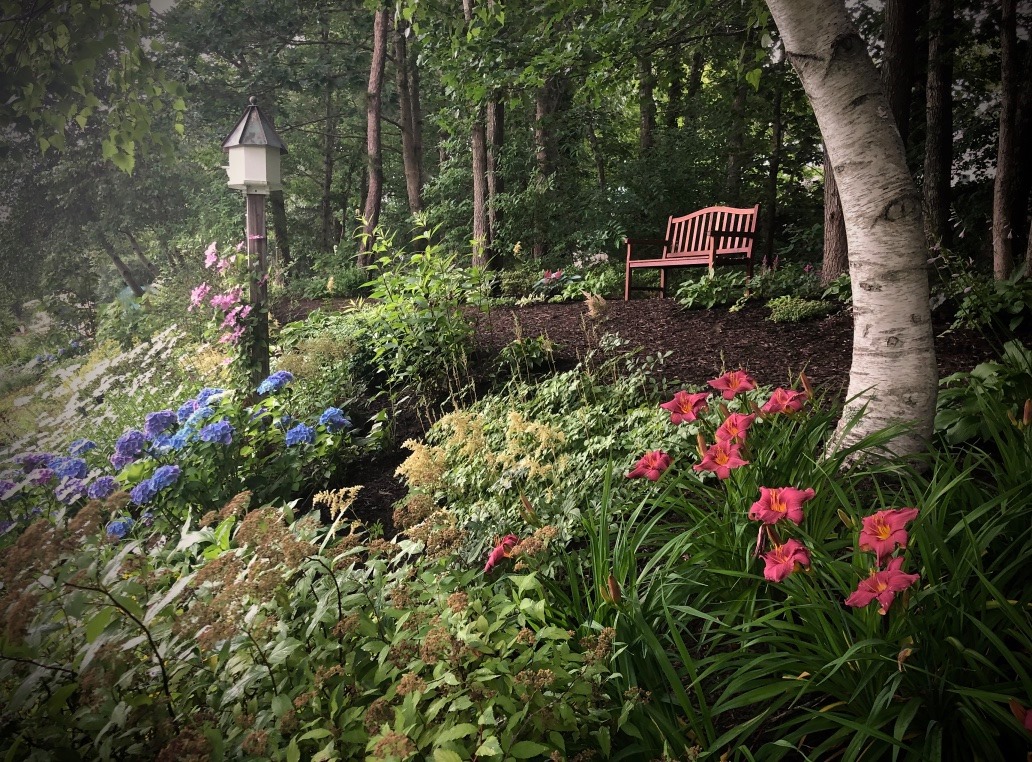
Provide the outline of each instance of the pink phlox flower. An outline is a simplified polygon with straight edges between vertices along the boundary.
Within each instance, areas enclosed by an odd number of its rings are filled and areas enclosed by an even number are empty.
[[[780,387],[774,390],[770,398],[761,408],[761,412],[766,413],[790,413],[797,412],[802,409],[806,399],[806,393],[804,392],[789,390]]]
[[[558,280],[562,277],[563,271],[559,270],[553,272],[546,269],[543,276],[543,280],[547,283]]]
[[[715,437],[718,442],[725,441],[741,444],[745,444],[746,432],[755,420],[756,414],[750,414],[746,415],[739,413],[733,413],[728,416],[715,433]]]
[[[863,524],[859,539],[860,550],[875,552],[877,559],[877,566],[882,566],[889,555],[898,547],[907,548],[908,534],[904,526],[917,517],[919,509],[913,508],[883,510],[863,518]]]
[[[804,517],[803,504],[815,496],[815,491],[811,488],[803,490],[792,487],[772,488],[760,486],[761,498],[752,505],[749,511],[749,518],[767,524],[773,524],[782,519],[786,519],[797,525],[801,523]]]
[[[209,269],[218,261],[217,246],[216,242],[212,241],[205,250],[204,255],[205,257],[204,266]]]
[[[675,393],[673,399],[660,405],[661,408],[670,412],[670,422],[675,425],[696,420],[699,413],[707,408],[709,393],[703,392],[691,394],[683,390]]]
[[[264,240],[266,236],[259,234],[251,234],[247,236],[248,240]]]
[[[695,471],[712,471],[721,481],[729,477],[731,470],[749,464],[741,456],[741,446],[728,441],[730,440],[720,441],[708,448],[701,462],[693,467]]]
[[[219,259],[215,266],[215,269],[220,275],[223,274],[232,267],[236,260],[235,255],[224,259]]]
[[[746,371],[736,370],[731,371],[716,379],[711,380],[707,382],[710,386],[719,391],[721,391],[724,399],[729,400],[733,399],[736,394],[754,389],[756,388],[756,382]]]
[[[776,545],[762,557],[765,562],[764,577],[771,582],[779,583],[791,574],[803,567],[809,567],[811,561],[808,551],[802,543],[795,539],[788,539],[784,544]]]
[[[503,560],[509,556],[511,551],[519,542],[519,538],[516,535],[510,534],[502,538],[498,544],[490,552],[484,568],[485,573],[489,572]]]
[[[241,301],[242,293],[242,288],[237,286],[224,293],[212,297],[210,301],[210,305],[224,312],[228,312]]]
[[[187,311],[192,311],[201,305],[207,297],[211,290],[211,287],[208,283],[204,282],[191,290],[190,305]]]
[[[244,250],[246,246],[246,241],[242,240],[236,244],[235,249],[238,253]]]
[[[672,464],[672,457],[665,452],[660,450],[656,450],[645,453],[632,470],[626,474],[627,478],[644,477],[651,481],[657,481],[662,474]]]
[[[219,329],[231,329],[236,327],[244,309],[245,305],[239,304],[225,314],[225,317]]]
[[[921,577],[917,574],[906,574],[901,569],[904,561],[903,556],[892,558],[885,570],[875,571],[866,579],[860,582],[857,589],[845,600],[845,605],[853,607],[864,607],[877,600],[879,604],[879,613],[884,616],[892,604],[897,593],[901,592],[916,583]]]
[[[219,339],[219,343],[224,343],[237,344],[243,335],[244,330],[244,326],[238,325],[233,331],[223,334]]]

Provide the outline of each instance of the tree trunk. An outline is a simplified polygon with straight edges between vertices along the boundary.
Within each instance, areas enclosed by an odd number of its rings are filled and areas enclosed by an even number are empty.
[[[502,213],[498,206],[498,197],[504,190],[504,181],[498,170],[500,154],[504,144],[504,105],[501,100],[500,94],[496,92],[488,103],[487,112],[487,141],[488,145],[487,160],[487,176],[489,235],[494,249],[499,236],[499,229],[502,219]]]
[[[557,169],[557,146],[552,122],[560,97],[561,84],[558,76],[549,76],[537,92],[535,102],[534,134],[535,144],[535,157],[537,168],[537,182],[540,193],[545,194],[549,178]],[[536,260],[546,253],[546,245],[539,225],[534,238],[532,254]]]
[[[121,231],[128,239],[136,257],[142,262],[152,279],[156,279],[159,274],[159,269],[146,255],[134,234],[128,230]]]
[[[331,252],[334,244],[334,231],[333,220],[334,206],[332,202],[332,194],[335,156],[337,141],[336,136],[337,124],[336,113],[334,107],[334,93],[332,85],[328,84],[325,95],[325,131],[323,151],[323,173],[320,209],[321,228],[320,233],[320,249],[324,252]]]
[[[119,256],[110,240],[105,236],[102,233],[99,238],[101,245],[111,260],[122,279],[131,290],[136,297],[142,297],[144,294],[144,290],[136,279],[131,270]]]
[[[1012,247],[1015,258],[1024,252],[1028,244],[1027,234],[1028,228],[1029,197],[1032,190],[1032,45],[1025,45],[1024,61],[1019,79],[1019,90],[1014,129],[1015,159],[1014,157],[1015,178],[1012,196],[1012,224],[1014,233]]]
[[[783,135],[782,102],[782,80],[780,70],[773,73],[773,100],[772,105],[771,148],[765,194],[765,204],[763,246],[763,263],[765,267],[771,267],[774,260],[774,238],[776,225],[778,178],[781,163]],[[780,62],[776,68],[782,68]]]
[[[272,212],[273,229],[276,245],[276,254],[280,272],[285,273],[289,268],[292,262],[291,257],[284,195],[282,190],[270,192],[270,204]]]
[[[487,142],[484,104],[473,105],[474,118],[471,130],[471,141],[473,184],[473,240],[472,263],[474,267],[484,267],[488,266],[490,241],[489,242],[490,229],[488,217],[487,188],[488,161],[487,156]],[[472,23],[474,0],[462,0],[464,17],[467,27]]]
[[[416,147],[418,141],[415,134],[417,128],[413,114],[412,97],[412,82],[411,71],[414,67],[414,63],[409,57],[406,34],[409,28],[400,28],[395,29],[394,42],[397,87],[399,99],[403,162],[409,210],[415,216],[423,211],[422,190],[422,172]]]
[[[1001,97],[997,161],[993,198],[993,221],[992,228],[994,277],[998,280],[1006,279],[1012,274],[1014,264],[1012,208],[1015,180],[1013,163],[1015,146],[1014,141],[1018,86],[1017,77],[1016,0],[1002,0],[1002,14],[1000,31],[1001,49]]]
[[[908,143],[910,113],[912,98],[915,41],[916,35],[916,13],[917,3],[913,0],[885,0],[883,30],[884,50],[881,72],[882,80],[893,117],[904,145]]]
[[[953,26],[953,0],[929,0],[928,45],[928,67],[926,89],[926,126],[923,193],[926,239],[931,247],[948,246],[950,242],[949,216],[952,170],[953,123],[952,110],[953,50],[952,36]]]
[[[589,121],[586,127],[587,133],[587,137],[592,154],[594,158],[599,188],[603,190],[606,186],[606,175],[605,156],[600,143],[594,124]]]
[[[389,21],[388,10],[380,9],[375,12],[373,46],[367,92],[367,152],[368,186],[363,213],[363,231],[360,243],[358,262],[360,267],[368,266],[374,233],[379,221],[383,190],[382,148],[381,143],[382,89]]]
[[[651,60],[644,56],[638,56],[637,61],[637,66],[639,85],[639,110],[640,118],[639,145],[642,156],[647,153],[655,146],[656,106],[654,95],[655,77],[653,72]]]
[[[737,203],[741,184],[742,157],[745,137],[745,112],[748,84],[741,75],[736,86],[735,94],[731,105],[730,122],[728,132],[728,153],[726,173],[724,188],[725,198],[728,203]],[[744,71],[748,59],[745,48],[748,44],[749,38],[748,33],[743,41],[743,49],[739,65],[740,71]]]
[[[685,85],[682,58],[676,49],[671,55],[669,84],[668,88],[667,107],[665,113],[665,125],[670,131],[678,128],[685,109]]]
[[[846,406],[833,446],[842,446],[893,424],[910,424],[910,428],[889,445],[896,454],[907,455],[923,451],[932,430],[937,390],[937,373],[930,316],[928,280],[920,198],[907,167],[903,144],[896,129],[884,116],[890,109],[865,44],[849,19],[843,0],[766,0],[816,116],[831,161],[842,204],[849,248],[849,266],[853,289],[854,332],[853,355]],[[862,418],[850,429],[847,422],[862,411]]]
[[[845,224],[833,169],[826,148],[824,154],[824,221],[821,284],[827,285],[840,275],[848,271],[848,248]]]

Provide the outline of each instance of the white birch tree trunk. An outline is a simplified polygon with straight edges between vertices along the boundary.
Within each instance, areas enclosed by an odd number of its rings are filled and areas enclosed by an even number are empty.
[[[923,233],[920,196],[906,164],[903,144],[866,46],[848,17],[843,0],[767,0],[791,61],[803,85],[817,119],[835,175],[845,220],[854,308],[854,340],[847,404],[835,443],[843,445],[891,424],[910,423],[911,432],[893,441],[892,449],[903,456],[923,450],[931,433],[937,392],[937,373],[930,316],[927,265],[928,252]],[[866,411],[860,423],[849,432],[843,426],[860,408]]]

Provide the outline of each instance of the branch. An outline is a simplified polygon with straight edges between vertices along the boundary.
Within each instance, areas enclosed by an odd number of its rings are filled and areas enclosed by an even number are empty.
[[[45,664],[31,659],[11,656],[0,653],[0,659],[6,660],[19,663],[24,663],[51,670],[65,673],[74,677],[78,676],[74,670],[59,666]]]

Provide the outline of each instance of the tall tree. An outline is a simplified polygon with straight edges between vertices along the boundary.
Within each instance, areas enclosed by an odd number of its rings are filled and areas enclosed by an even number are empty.
[[[381,131],[382,109],[382,92],[389,22],[388,11],[382,8],[375,11],[372,52],[367,93],[367,153],[368,183],[363,213],[364,225],[358,260],[359,267],[367,267],[375,229],[379,222],[384,183],[382,156]]]
[[[928,0],[928,65],[926,87],[925,151],[922,189],[926,236],[931,246],[949,245],[949,212],[952,168],[953,116],[952,86],[953,82],[953,0]]]
[[[997,280],[1007,279],[1011,274],[1014,266],[1013,192],[1015,184],[1014,162],[1016,117],[1018,96],[1016,0],[1002,0],[1002,11],[1000,29],[1000,54],[1001,66],[1000,111],[996,173],[994,181],[992,234],[994,275]]]
[[[848,272],[848,245],[841,204],[831,161],[826,148],[823,152],[823,172],[824,176],[823,205],[824,215],[821,283],[826,285],[842,274]]]
[[[881,67],[881,74],[890,108],[905,146],[908,141],[911,103],[914,80],[914,56],[917,20],[916,11],[918,3],[913,0],[886,0],[884,10],[883,33],[884,49]]]
[[[921,452],[931,434],[937,390],[937,376],[928,298],[929,291],[920,197],[907,167],[904,149],[898,132],[884,116],[890,109],[865,43],[850,20],[843,0],[767,0],[791,61],[811,103],[832,164],[841,199],[849,248],[849,269],[854,288],[854,326],[853,355],[846,406],[837,436],[839,446],[892,424],[907,423],[912,427],[891,444],[898,454]],[[863,416],[852,429],[846,423],[859,412]]]
[[[639,148],[643,155],[649,152],[655,145],[656,115],[657,111],[654,93],[656,79],[653,70],[651,58],[645,54],[638,54],[637,59],[638,86],[640,125],[639,130]]]
[[[476,267],[487,267],[490,263],[490,228],[488,214],[488,185],[487,181],[488,161],[485,106],[482,100],[474,104],[470,138],[473,180],[473,240],[472,264]],[[463,11],[465,23],[468,29],[472,25],[474,0],[463,0]]]
[[[423,170],[419,147],[421,141],[421,125],[417,123],[418,105],[418,79],[414,76],[415,62],[408,49],[408,38],[411,32],[411,24],[400,22],[396,24],[394,39],[394,53],[399,104],[403,162],[407,197],[410,212],[415,215],[423,211],[422,189],[423,181]]]

